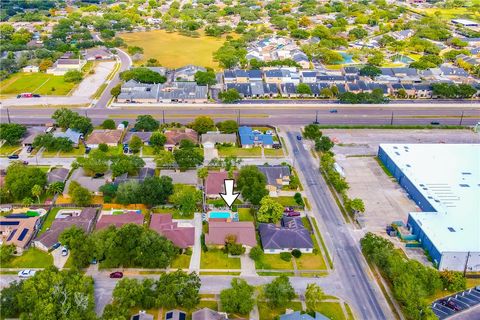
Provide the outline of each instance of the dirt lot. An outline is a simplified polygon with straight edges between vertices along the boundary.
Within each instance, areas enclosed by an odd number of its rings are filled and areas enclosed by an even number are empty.
[[[346,178],[350,185],[349,196],[363,199],[366,207],[365,222],[366,230],[380,232],[385,230],[385,226],[393,221],[401,220],[406,222],[409,211],[419,211],[418,207],[409,199],[407,193],[397,184],[395,180],[387,175],[378,164],[375,157],[380,143],[480,143],[480,135],[467,130],[371,130],[323,130],[323,133],[338,141],[334,149],[337,161],[344,170]]]

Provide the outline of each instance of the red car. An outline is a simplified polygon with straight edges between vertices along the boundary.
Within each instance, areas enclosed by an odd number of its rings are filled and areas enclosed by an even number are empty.
[[[300,216],[300,212],[292,211],[288,211],[290,212],[285,212],[284,214],[289,217],[296,217]]]
[[[114,272],[110,274],[110,278],[123,278],[123,273],[118,271],[119,272]]]

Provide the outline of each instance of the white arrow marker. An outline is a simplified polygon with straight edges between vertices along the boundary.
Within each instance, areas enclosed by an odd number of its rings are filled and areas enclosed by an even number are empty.
[[[234,188],[234,180],[232,179],[225,179],[224,181],[225,191],[225,195],[224,193],[220,193],[220,195],[228,206],[230,208],[239,195],[239,193],[235,193],[233,192]]]

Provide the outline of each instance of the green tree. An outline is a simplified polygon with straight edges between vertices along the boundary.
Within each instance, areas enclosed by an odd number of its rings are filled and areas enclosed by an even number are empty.
[[[260,202],[260,207],[257,213],[257,221],[262,222],[269,222],[276,223],[283,217],[284,207],[279,203],[275,201],[271,198],[265,195]]]
[[[141,199],[142,195],[141,194],[142,190],[141,189],[141,185],[137,181],[128,181],[123,183],[119,185],[116,194],[116,202],[123,204],[134,204],[141,203]]]
[[[259,261],[263,258],[264,254],[264,253],[261,247],[257,246],[255,247],[254,247],[250,250],[249,255],[250,258],[255,261]]]
[[[314,283],[309,283],[306,288],[305,295],[305,302],[307,307],[307,311],[311,311],[310,312],[318,310],[320,304],[324,299],[325,301],[326,296],[321,287]]]
[[[142,147],[143,146],[143,142],[141,138],[136,135],[134,135],[131,139],[128,145],[130,150],[134,153],[138,153]]]
[[[116,129],[116,125],[114,120],[110,119],[107,119],[103,121],[102,125],[101,125],[103,129],[109,129],[111,130]]]
[[[232,120],[224,120],[226,121],[216,123],[216,126],[219,131],[223,133],[236,133],[238,130],[238,124],[236,121]]]
[[[6,264],[13,259],[14,255],[13,257],[14,252],[15,254],[16,248],[14,244],[10,244],[8,245],[4,243],[0,245],[0,262],[1,260],[2,264]],[[0,313],[1,315],[1,311]]]
[[[171,166],[175,164],[175,159],[173,153],[165,150],[161,150],[159,151],[158,151],[155,157],[155,162],[158,167],[160,167]]]
[[[153,132],[151,136],[149,141],[150,145],[156,148],[162,148],[166,142],[167,140],[165,135],[160,132]]]
[[[82,157],[76,158],[79,165],[83,167],[87,174],[92,175],[96,173],[104,173],[108,170],[109,166],[109,158],[105,153],[100,150],[92,150],[87,158]]]
[[[321,137],[322,136],[322,132],[320,130],[319,126],[315,124],[310,124],[306,126],[305,126],[303,134],[304,138],[314,140]]]
[[[334,145],[333,141],[327,136],[323,136],[320,138],[316,138],[315,141],[315,150],[317,151],[326,152],[330,150]]]
[[[113,176],[117,177],[127,172],[129,175],[134,175],[138,173],[140,169],[145,166],[145,162],[141,157],[135,156],[129,156],[122,154],[112,158],[110,167],[112,171]]]
[[[194,77],[197,84],[197,85],[201,85],[203,86],[207,85],[211,86],[217,84],[215,72],[212,70],[208,70],[206,71],[197,71]]]
[[[178,149],[174,150],[173,155],[175,159],[175,161],[181,169],[186,169],[194,167],[203,163],[204,157],[198,152],[194,149]]]
[[[355,199],[349,199],[345,204],[346,209],[351,212],[365,212],[365,206],[363,200],[358,198],[353,198]]]
[[[133,308],[140,305],[144,295],[144,288],[139,280],[135,279],[125,278],[119,281],[116,285],[113,291],[112,295],[115,303],[129,308]]]
[[[172,180],[170,177],[164,176],[159,177],[149,177],[144,180],[140,187],[140,191],[141,195],[142,203],[151,206],[153,206],[161,204],[165,204],[169,196],[173,194],[174,190]]]
[[[204,167],[197,170],[197,177],[200,179],[202,179],[202,181],[208,177],[209,172],[207,167]]]
[[[372,65],[367,65],[360,69],[359,73],[363,76],[367,76],[373,79],[375,77],[382,74],[381,69],[376,66]]]
[[[78,182],[74,181],[71,181],[68,192],[69,195],[72,199],[72,203],[73,203],[80,206],[85,206],[91,204],[92,200],[92,196],[89,190],[81,186]]]
[[[301,83],[297,85],[296,92],[302,96],[305,95],[311,95],[312,93],[310,86],[307,85],[309,84]]]
[[[166,77],[154,71],[143,67],[138,68],[134,68],[124,71],[120,73],[120,79],[124,81],[134,80],[141,83],[150,83],[148,84],[158,83],[162,84],[166,82]]]
[[[215,125],[214,122],[210,117],[206,116],[200,116],[195,118],[193,122],[189,124],[189,128],[190,127],[194,130],[200,135],[213,130],[215,129]]]
[[[2,319],[13,318],[17,318],[22,311],[20,308],[18,299],[22,291],[23,286],[23,282],[15,280],[8,286],[1,290],[0,300],[2,307],[0,310],[0,315]],[[4,260],[2,258],[2,263]]]
[[[40,197],[43,192],[43,188],[42,187],[38,185],[34,185],[31,192],[32,194],[32,196],[37,197],[38,203],[40,203]]]
[[[119,98],[117,97],[119,96],[121,92],[122,85],[123,84],[119,83],[110,90],[110,94],[115,98]]]
[[[240,169],[237,180],[237,187],[240,191],[244,199],[250,202],[255,205],[258,205],[263,198],[268,195],[268,191],[266,188],[266,180],[265,176],[261,173],[257,167],[252,165],[247,165],[249,166],[244,166]]]
[[[63,245],[68,247],[70,251],[72,261],[72,265],[77,268],[83,268],[88,266],[93,257],[92,254],[92,247],[93,243],[84,230],[76,226],[71,227],[66,229],[60,234],[59,238],[59,242]]]
[[[466,280],[466,279],[461,272],[446,270],[440,272],[440,277],[443,283],[443,287],[448,290],[457,292],[458,291],[465,290],[467,285]]]
[[[224,103],[234,103],[238,101],[242,98],[240,94],[236,89],[232,88],[225,91],[219,93],[219,97],[222,101]]]
[[[46,184],[47,180],[46,177],[46,173],[41,170],[40,168],[31,166],[26,166],[19,162],[12,162],[7,169],[7,173],[5,179],[5,186],[14,200],[21,200],[32,196],[32,190],[35,185],[39,185],[42,189]]]
[[[141,131],[151,132],[152,131],[158,130],[159,126],[159,122],[156,120],[150,115],[139,115],[136,120],[135,127],[136,130]]]
[[[0,140],[5,140],[6,145],[14,145],[18,143],[21,138],[25,135],[26,131],[26,127],[23,125],[18,124],[14,123],[1,123],[0,126]]]
[[[64,80],[65,82],[69,82],[80,83],[83,79],[83,73],[77,70],[69,70],[71,71],[67,71],[64,76]]]
[[[283,275],[276,278],[270,283],[265,285],[264,292],[265,297],[270,305],[274,307],[278,307],[286,305],[295,297],[295,291],[291,285],[288,276]]]
[[[220,294],[220,300],[224,311],[231,313],[247,314],[253,309],[255,302],[253,297],[254,291],[254,287],[249,285],[245,280],[238,278],[234,278],[231,282],[231,288],[222,290]]]
[[[193,187],[180,184],[174,185],[174,190],[173,195],[170,197],[170,201],[178,208],[181,215],[187,216],[193,214],[197,209],[197,205],[202,199],[202,194],[200,190],[197,190]]]

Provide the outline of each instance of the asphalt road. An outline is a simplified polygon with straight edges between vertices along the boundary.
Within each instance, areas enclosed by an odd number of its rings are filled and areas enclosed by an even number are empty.
[[[363,106],[335,107],[338,113],[330,113],[332,107],[322,106],[315,108],[295,104],[285,105],[280,105],[276,107],[248,106],[235,105],[226,107],[186,106],[181,105],[164,107],[138,107],[105,109],[100,107],[104,100],[108,101],[110,94],[107,88],[94,109],[77,108],[73,110],[90,117],[96,126],[108,118],[118,121],[134,121],[139,114],[150,114],[159,121],[187,123],[199,115],[206,115],[211,117],[216,121],[231,119],[235,120],[240,119],[241,124],[301,125],[311,123],[317,119],[320,124],[374,124],[381,125],[396,124],[423,125],[428,124],[432,121],[437,121],[442,124],[457,125],[473,125],[480,121],[480,106],[465,104],[462,108],[457,105],[448,108],[443,105],[426,107],[419,106],[415,107],[395,106]],[[51,122],[51,114],[56,110],[53,108],[17,108],[8,108],[8,113],[5,108],[0,109],[0,122],[8,121],[7,117],[9,113],[11,122],[26,124],[43,124]]]
[[[359,244],[350,233],[350,230],[341,217],[341,213],[334,200],[323,178],[319,172],[309,151],[303,144],[303,140],[297,140],[297,136],[302,134],[298,132],[288,132],[287,134],[292,150],[296,165],[306,179],[306,189],[311,193],[312,211],[319,222],[323,224],[328,232],[323,236],[331,238],[327,240],[333,257],[337,274],[345,293],[350,295],[348,301],[352,304],[360,319],[391,319],[392,315],[379,288],[367,271],[368,267],[360,251]]]

